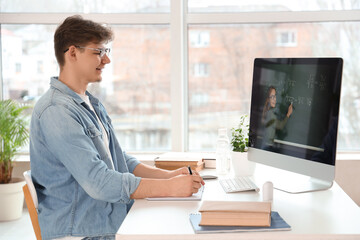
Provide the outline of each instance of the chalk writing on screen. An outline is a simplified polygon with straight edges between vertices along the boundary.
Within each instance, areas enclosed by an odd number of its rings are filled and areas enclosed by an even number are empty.
[[[326,89],[326,85],[327,77],[325,74],[318,74],[321,75],[317,77],[317,74],[310,73],[307,82],[307,86],[309,89],[313,89],[314,87],[318,86],[321,91],[324,91]]]
[[[320,92],[325,91],[327,86],[326,82],[327,80],[327,76],[326,74],[322,74],[310,73],[306,78],[306,85],[307,89],[312,90],[316,89],[317,87]],[[286,95],[284,97],[286,105],[287,104],[291,104],[302,105],[306,106],[311,107],[313,102],[313,97],[310,96],[298,95],[297,96],[288,94],[288,91],[286,91]],[[286,86],[285,88],[289,90],[295,88],[297,84],[297,80],[293,78],[289,78],[287,79],[281,79],[280,82],[280,86]]]
[[[312,97],[308,97],[298,96],[297,97],[286,95],[285,98],[285,102],[288,104],[305,105],[309,106],[310,108],[313,100]]]

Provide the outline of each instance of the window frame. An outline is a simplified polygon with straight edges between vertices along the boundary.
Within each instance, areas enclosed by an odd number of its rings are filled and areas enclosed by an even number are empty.
[[[309,11],[291,12],[260,12],[218,13],[188,13],[188,0],[170,0],[170,13],[153,13],[149,14],[137,13],[111,13],[79,14],[86,18],[100,22],[104,22],[108,24],[127,25],[162,24],[169,24],[171,37],[170,35],[171,87],[171,151],[188,151],[188,91],[188,27],[193,24],[247,24],[270,23],[293,23],[326,22],[360,21],[360,10]],[[0,13],[0,24],[58,24],[67,17],[76,13]],[[0,57],[0,99],[3,99],[2,59]]]

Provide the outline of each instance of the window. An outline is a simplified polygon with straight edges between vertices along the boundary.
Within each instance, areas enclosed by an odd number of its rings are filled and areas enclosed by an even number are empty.
[[[357,136],[360,131],[360,115],[357,111],[360,97],[360,77],[358,72],[360,28],[360,1],[313,0],[297,1],[275,0],[271,1],[197,0],[102,0],[54,0],[54,4],[49,5],[46,0],[1,0],[0,5],[1,51],[0,99],[14,98],[19,101],[33,104],[48,88],[49,78],[58,74],[59,70],[53,52],[53,34],[57,25],[67,16],[79,13],[90,19],[110,24],[115,33],[115,40],[112,44],[111,61],[104,72],[103,82],[91,85],[89,90],[101,99],[112,118],[116,133],[122,147],[127,151],[183,151],[214,151],[218,128],[225,127],[229,129],[236,125],[241,114],[249,112],[253,59],[258,57],[336,56],[344,59],[343,81],[338,143],[338,149],[342,151],[360,151],[360,141]]]
[[[209,75],[209,64],[205,63],[196,63],[195,62],[194,67],[193,73],[194,77],[208,77]]]
[[[205,106],[208,104],[209,100],[209,95],[207,93],[203,92],[202,93],[200,89],[199,92],[195,92],[190,95],[190,104],[192,107],[196,107]]]
[[[121,26],[115,25],[111,27],[116,35],[112,44],[111,59],[112,63],[106,66],[103,76],[103,81],[99,84],[93,84],[89,86],[89,91],[95,94],[102,101],[111,117],[117,137],[123,148],[132,151],[143,151],[156,150],[161,151],[170,150],[170,137],[171,133],[170,122],[170,104],[169,49],[170,45],[169,28],[165,25],[141,25]],[[6,52],[10,59],[4,63],[21,59],[21,63],[14,62],[16,66],[15,75],[11,68],[3,68],[3,78],[4,88],[3,95],[5,99],[10,98],[30,104],[35,103],[48,88],[51,76],[57,76],[59,72],[53,49],[53,34],[56,26],[40,25],[11,25],[5,24],[1,27],[12,36],[16,36],[16,41],[10,41],[7,35],[2,36],[2,44],[3,56]],[[22,49],[22,51],[13,53],[12,49]],[[24,66],[22,72],[20,66]]]
[[[112,43],[111,60],[113,62],[106,66],[106,71],[103,77],[104,81],[92,91],[98,92],[97,96],[101,99],[112,119],[112,122],[118,139],[123,149],[130,151],[169,151],[171,147],[171,114],[170,69],[170,40],[169,27],[166,25],[115,25],[111,27],[115,33],[115,38]]]
[[[35,25],[31,24],[27,25],[14,25],[4,24],[0,26],[3,32],[7,33],[1,36],[2,44],[2,61],[3,65],[2,70],[3,92],[2,94],[4,99],[11,98],[22,102],[25,98],[29,104],[35,99],[40,97],[48,87],[50,77],[58,74],[58,69],[54,54],[52,38],[55,27],[54,25]],[[43,62],[43,70],[41,73],[39,67],[39,62]],[[13,68],[6,68],[7,65],[12,66],[12,65],[16,66],[16,70],[14,72]]]
[[[209,32],[205,31],[191,31],[189,32],[190,36],[190,46],[196,48],[208,47],[210,42],[210,37]]]
[[[290,47],[296,47],[297,43],[297,35],[295,31],[279,31],[277,34],[277,46]]]
[[[15,63],[15,73],[21,73],[21,63]]]
[[[212,46],[201,50],[189,48],[189,61],[200,58],[213,67],[206,79],[189,77],[189,96],[195,95],[200,90],[208,96],[207,103],[200,105],[194,98],[189,103],[189,130],[191,138],[189,140],[189,149],[194,151],[199,150],[210,150],[215,149],[215,143],[218,128],[222,127],[233,128],[239,120],[239,116],[249,112],[252,82],[252,68],[254,57],[277,57],[288,56],[295,57],[312,56],[317,57],[340,56],[344,59],[342,94],[338,144],[339,149],[348,150],[357,149],[360,144],[360,139],[354,136],[360,131],[360,115],[354,110],[360,96],[359,91],[360,85],[357,67],[357,63],[360,59],[360,55],[355,53],[360,44],[353,40],[359,38],[360,23],[356,22],[338,23],[327,22],[327,23],[244,24],[214,25],[191,25],[190,29],[196,31],[206,30],[212,34]],[[297,44],[291,48],[285,48],[267,39],[276,39],[280,30],[285,28],[295,29],[299,34],[299,39]],[[329,42],[329,38],[334,40]]]

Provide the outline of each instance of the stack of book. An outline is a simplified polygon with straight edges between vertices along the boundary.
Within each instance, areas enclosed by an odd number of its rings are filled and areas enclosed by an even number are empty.
[[[204,160],[201,154],[195,153],[173,152],[169,152],[161,155],[155,159],[155,165],[156,167],[168,170],[174,170],[179,168],[184,167],[190,166],[192,170],[199,171],[203,169],[204,167]]]
[[[199,210],[201,214],[201,218],[200,225],[207,226],[260,226],[267,227],[271,225],[271,202],[256,202],[226,201],[204,201]]]
[[[218,233],[243,232],[274,231],[287,231],[291,230],[291,226],[286,223],[279,214],[278,212],[271,211],[271,203],[267,202],[252,202],[230,201],[203,201],[198,213],[190,213],[190,221],[195,233],[199,234]]]

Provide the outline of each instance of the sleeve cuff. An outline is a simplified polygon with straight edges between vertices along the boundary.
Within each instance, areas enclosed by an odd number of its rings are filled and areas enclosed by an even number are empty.
[[[124,155],[126,162],[128,168],[130,173],[133,173],[134,170],[139,163],[140,165],[140,161],[134,157],[129,155],[127,155],[124,151]]]
[[[140,183],[141,179],[141,177],[137,177],[130,173],[123,173],[122,176],[123,183],[121,187],[122,187],[122,191],[121,192],[123,193],[122,200],[125,203],[130,203],[131,199],[130,197],[135,191],[138,187]]]

